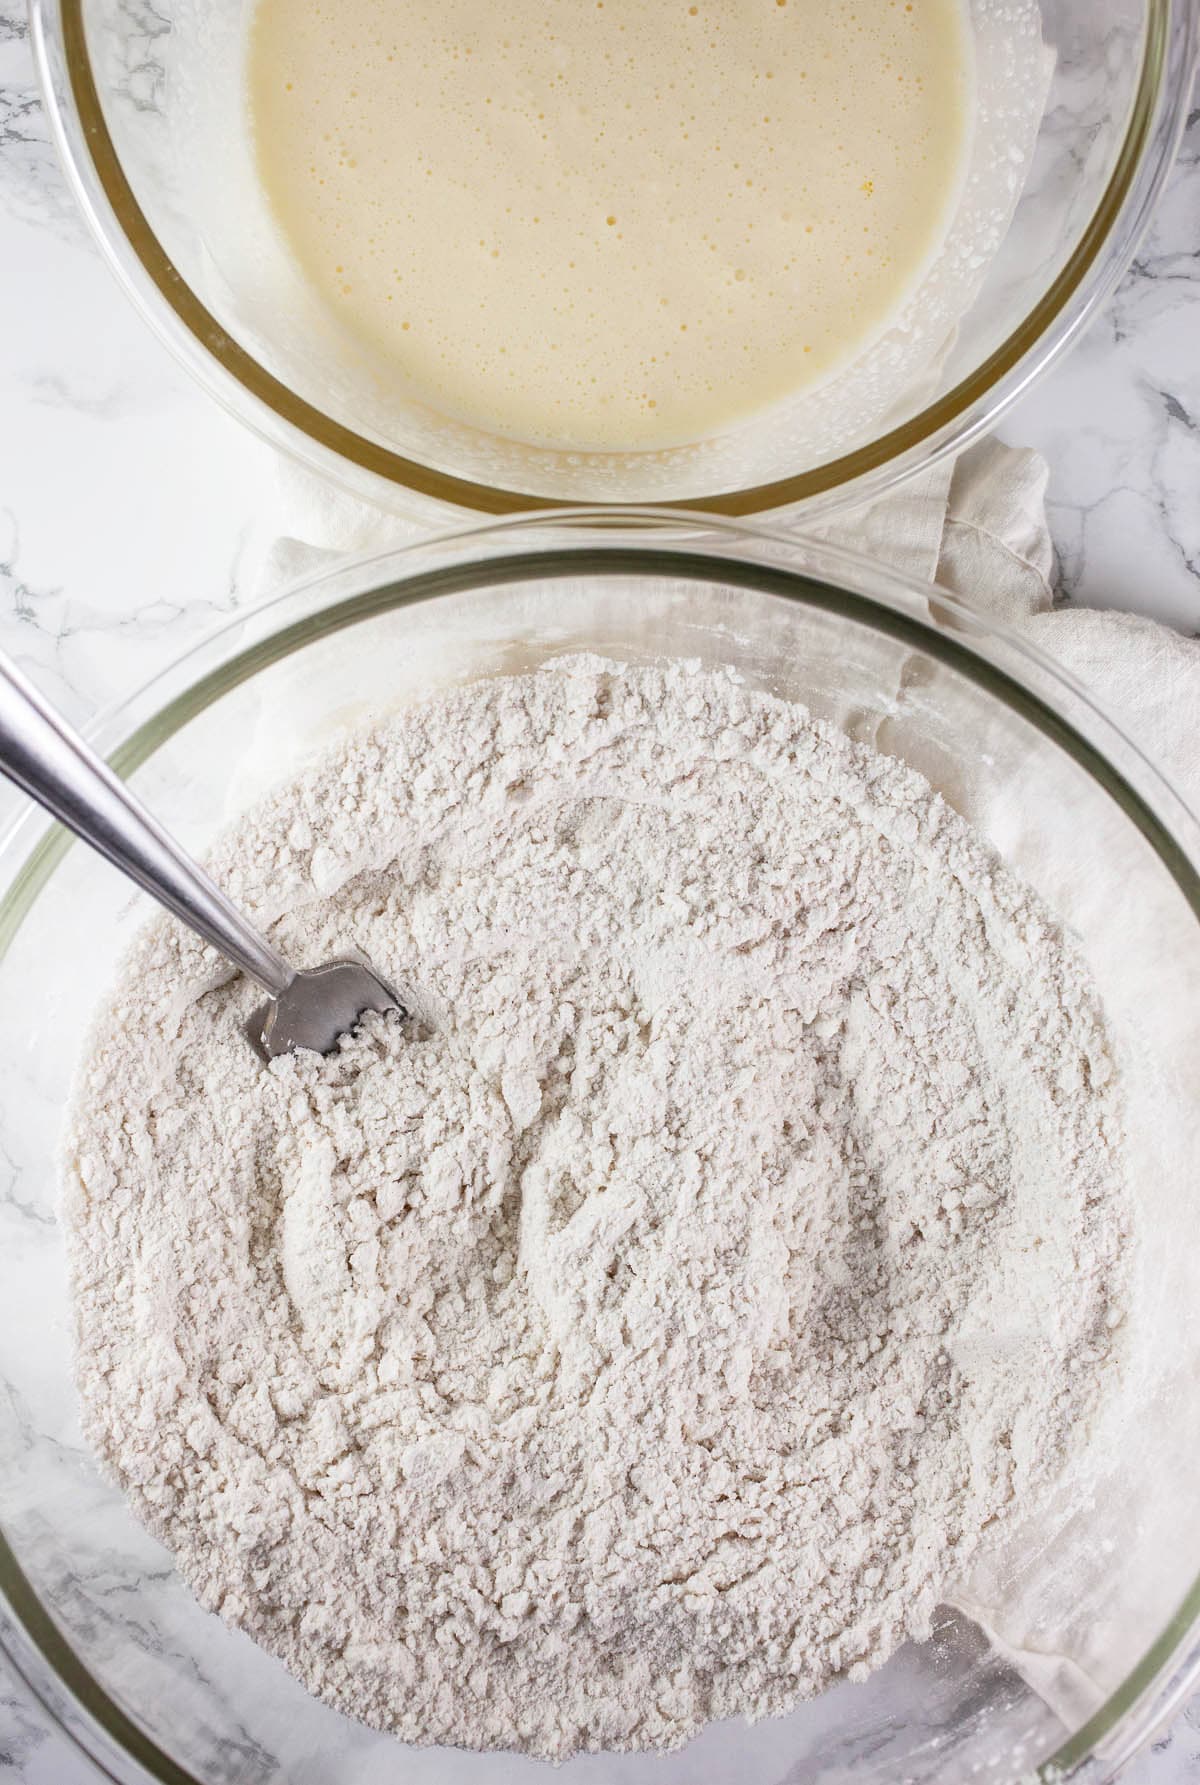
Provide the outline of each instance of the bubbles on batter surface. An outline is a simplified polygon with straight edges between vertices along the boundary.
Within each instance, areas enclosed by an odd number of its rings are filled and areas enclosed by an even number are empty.
[[[747,0],[732,10],[708,0],[519,1],[500,12],[463,0],[260,0],[251,53],[251,90],[262,173],[280,223],[303,267],[345,325],[394,367],[400,384],[457,419],[538,443],[616,451],[699,439],[825,375],[886,326],[935,248],[946,223],[965,148],[968,70],[961,0],[928,0],[919,10],[892,0]]]

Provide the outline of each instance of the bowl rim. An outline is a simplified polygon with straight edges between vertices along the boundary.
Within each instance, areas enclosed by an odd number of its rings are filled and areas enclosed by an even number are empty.
[[[550,570],[558,574],[666,573],[736,584],[876,627],[931,654],[1022,714],[1096,779],[1150,843],[1200,922],[1200,824],[1164,774],[1073,675],[1008,625],[985,617],[939,587],[910,580],[849,549],[804,541],[781,532],[667,510],[590,509],[534,514],[458,529],[320,568],[247,613],[234,615],[88,726],[86,735],[125,779],[211,702],[308,643],[387,612]],[[123,1780],[113,1766],[128,1758],[165,1785],[204,1785],[166,1753],[94,1677],[35,1590],[0,1525],[0,1652],[57,1728],[110,1780]],[[1048,1783],[1109,1778],[1159,1730],[1200,1680],[1200,1577],[1152,1644],[1096,1713],[1040,1765],[1034,1777]],[[0,964],[46,881],[75,842],[28,801],[0,838]],[[1110,761],[1105,742],[1119,745],[1122,766]]]
[[[363,473],[383,502],[402,502],[404,493],[470,513],[498,515],[577,508],[580,503],[474,481],[403,456],[336,420],[297,395],[233,338],[183,278],[152,228],[123,170],[105,116],[87,45],[83,0],[30,0],[31,38],[52,133],[77,201],[105,257],[144,318],[197,381],[243,422],[326,477],[361,494]],[[1098,206],[1063,267],[1024,319],[977,368],[914,416],[846,454],[788,477],[743,489],[713,491],[671,503],[676,508],[743,518],[787,507],[812,518],[872,498],[979,437],[1059,358],[1114,288],[1132,260],[1179,147],[1200,50],[1200,0],[1146,0],[1141,65],[1126,130]]]

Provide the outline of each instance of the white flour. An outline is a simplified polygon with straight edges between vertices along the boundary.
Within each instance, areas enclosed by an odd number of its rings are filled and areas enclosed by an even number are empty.
[[[259,1064],[240,1029],[256,995],[172,923],[146,932],[94,1036],[75,1111],[66,1207],[78,1313],[78,1369],[89,1438],[203,1601],[280,1656],[312,1691],[408,1740],[533,1750],[676,1745],[711,1718],[780,1712],[842,1675],[859,1678],[927,1624],[992,1523],[1028,1507],[1080,1445],[1115,1358],[1124,1295],[1119,1096],[1097,996],[1047,911],[916,775],[722,673],[570,660],[547,672],[459,689],[355,738],[241,822],[214,855],[216,874],[302,962],[359,948],[407,989],[417,1017],[405,1027],[378,1019],[337,1057]]]

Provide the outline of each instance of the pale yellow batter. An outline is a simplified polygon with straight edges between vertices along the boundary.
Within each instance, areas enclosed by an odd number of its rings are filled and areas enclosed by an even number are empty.
[[[644,449],[699,440],[829,373],[886,327],[939,243],[961,178],[969,131],[969,47],[961,0],[260,0],[250,39],[249,91],[260,170],[274,211],[304,272],[350,328],[396,366],[399,386],[460,421],[532,442],[584,449]]]

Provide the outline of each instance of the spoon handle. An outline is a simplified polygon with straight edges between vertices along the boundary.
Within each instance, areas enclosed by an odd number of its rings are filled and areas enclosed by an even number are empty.
[[[274,996],[281,996],[296,974],[101,759],[75,733],[8,659],[0,654],[0,772]]]

